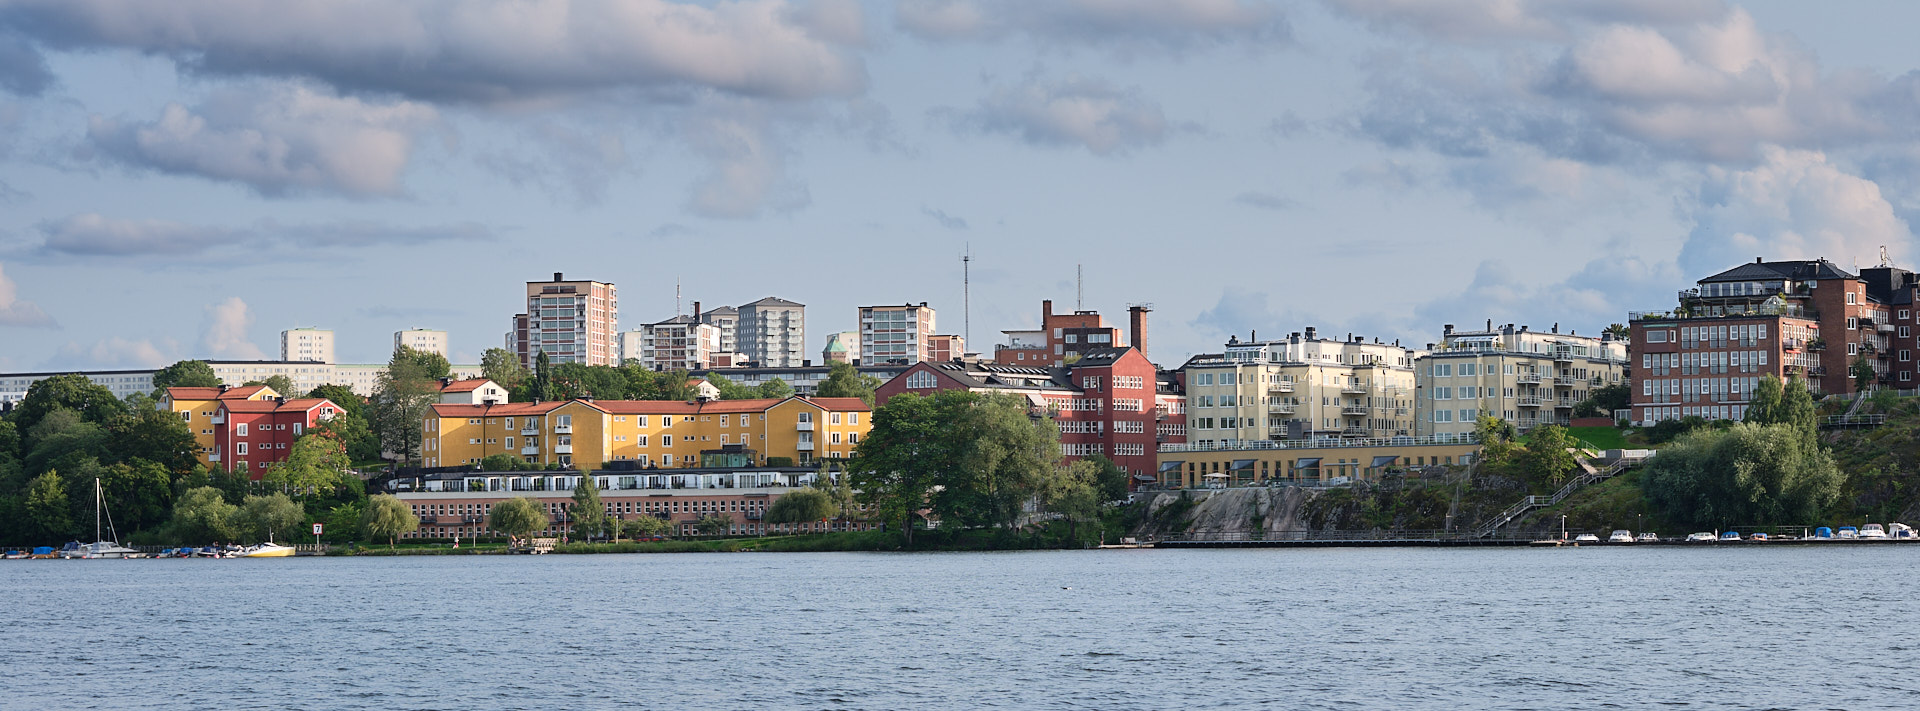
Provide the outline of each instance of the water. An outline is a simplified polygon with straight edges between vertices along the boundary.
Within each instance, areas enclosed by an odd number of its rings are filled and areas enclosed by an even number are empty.
[[[1078,551],[981,554],[747,554],[235,560],[11,561],[0,563],[0,588],[10,619],[0,629],[0,708],[515,709],[519,708],[776,709],[1033,708],[1118,709],[1229,708],[1565,709],[1674,707],[1800,709],[1904,708],[1920,702],[1920,675],[1911,672],[1920,546],[1735,548],[1731,549]]]

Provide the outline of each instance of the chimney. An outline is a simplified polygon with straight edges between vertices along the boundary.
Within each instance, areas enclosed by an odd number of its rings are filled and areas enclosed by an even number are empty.
[[[219,386],[219,392],[223,393],[227,392],[231,387],[231,386],[223,383],[223,384]]]
[[[1490,318],[1487,321],[1487,331],[1491,332],[1493,324]]]
[[[1043,321],[1041,326],[1044,330],[1045,326],[1045,321],[1053,315],[1052,300],[1043,300],[1042,304],[1043,308]]]
[[[562,272],[554,272],[553,275],[553,282],[560,282],[564,281]]]
[[[1316,327],[1310,326],[1305,328],[1305,338],[1308,340],[1313,340],[1316,336]]]
[[[1443,324],[1443,335],[1451,335],[1454,329],[1454,324]]]
[[[1755,262],[1757,264],[1763,264],[1763,257],[1756,257]],[[1824,261],[1824,259],[1821,260]]]
[[[1556,321],[1552,327],[1552,333],[1557,334],[1559,333],[1558,329],[1559,325]]]
[[[1131,345],[1145,357],[1148,353],[1147,315],[1150,309],[1145,306],[1129,306],[1130,327],[1129,338]]]
[[[693,312],[692,310],[693,322],[698,323],[700,319],[699,318],[702,313],[701,308],[701,303],[697,300],[692,302]]]

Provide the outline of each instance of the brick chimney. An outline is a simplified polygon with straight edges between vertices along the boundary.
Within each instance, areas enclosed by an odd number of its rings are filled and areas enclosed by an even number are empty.
[[[1043,310],[1042,308],[1043,315],[1042,328],[1045,328],[1045,321],[1053,315],[1052,300],[1043,300],[1042,304]]]
[[[1144,356],[1148,355],[1147,314],[1150,310],[1147,306],[1129,306],[1130,328],[1129,339],[1132,346]]]

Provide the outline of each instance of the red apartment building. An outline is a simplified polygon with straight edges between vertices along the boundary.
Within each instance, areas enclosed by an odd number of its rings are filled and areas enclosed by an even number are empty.
[[[1885,266],[1850,274],[1824,259],[1772,262],[1758,260],[1700,280],[1695,288],[1680,292],[1674,311],[1631,314],[1632,421],[1646,424],[1689,416],[1742,420],[1754,386],[1767,374],[1804,379],[1815,393],[1854,393],[1849,364],[1862,358],[1874,368],[1876,383],[1908,388],[1913,380],[1911,328],[1916,282],[1913,272]]]
[[[276,398],[263,400],[220,400],[212,423],[215,427],[215,447],[231,471],[248,473],[251,479],[260,479],[265,466],[286,460],[294,441],[307,430],[333,417],[340,408],[325,398],[294,399]]]
[[[1097,349],[1124,347],[1130,343],[1119,328],[1108,325],[1098,311],[1076,311],[1065,314],[1054,314],[1052,300],[1044,300],[1042,304],[1041,328],[1037,331],[1007,331],[1010,342],[996,347],[993,360],[999,364],[1038,367],[1061,367],[1073,356],[1078,356]],[[1129,308],[1135,337],[1132,345],[1144,351],[1145,317],[1149,307],[1137,306]]]
[[[1104,455],[1129,472],[1136,483],[1155,481],[1158,444],[1185,442],[1185,399],[1172,375],[1160,372],[1138,348],[1122,347],[1079,350],[1080,358],[1072,365],[1056,368],[970,362],[918,363],[884,385],[875,393],[878,403],[903,393],[929,395],[939,390],[962,389],[974,392],[1011,393],[1025,398],[1033,409],[1048,412],[1060,427],[1062,452],[1069,461],[1095,454]]]

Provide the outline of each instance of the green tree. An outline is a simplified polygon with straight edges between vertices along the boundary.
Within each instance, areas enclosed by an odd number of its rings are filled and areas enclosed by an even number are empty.
[[[1797,377],[1791,377],[1783,387],[1781,414],[1776,418],[1778,422],[1789,425],[1802,436],[1809,448],[1817,446],[1818,436],[1818,407],[1806,383]]]
[[[71,536],[75,531],[71,501],[67,494],[65,483],[57,472],[49,471],[34,478],[28,485],[24,503],[25,513],[30,524],[27,528],[30,535],[37,539],[50,541]]]
[[[704,376],[708,383],[719,389],[719,397],[723,400],[737,400],[752,399],[758,397],[757,390],[734,382],[716,371],[710,371]]]
[[[139,458],[106,466],[101,483],[107,507],[122,530],[134,531],[155,529],[167,522],[173,504],[172,475],[167,468],[156,463]]]
[[[808,523],[816,521],[824,521],[837,515],[838,509],[827,492],[812,488],[803,488],[791,491],[774,500],[767,508],[764,521],[769,524],[786,524],[790,531],[792,524]]]
[[[1095,454],[1084,457],[1080,461],[1089,463],[1089,467],[1086,471],[1091,472],[1091,482],[1101,503],[1126,499],[1129,494],[1130,484],[1128,471],[1103,455]]]
[[[291,378],[283,374],[276,374],[261,380],[255,380],[244,383],[242,387],[255,386],[264,386],[274,391],[278,396],[290,398],[299,397],[303,394],[294,391],[295,386]]]
[[[1088,457],[1057,469],[1056,475],[1050,478],[1043,494],[1046,509],[1066,519],[1069,525],[1069,540],[1078,541],[1078,525],[1082,522],[1097,520],[1106,501],[1116,500],[1103,495],[1101,481],[1104,467],[1114,466],[1109,460],[1105,464]]]
[[[250,495],[245,498],[234,520],[234,528],[244,539],[258,541],[264,539],[285,541],[290,540],[301,534],[307,519],[306,511],[288,496],[280,492],[266,495]]]
[[[1476,421],[1475,434],[1481,445],[1480,461],[1482,466],[1493,470],[1501,470],[1513,464],[1522,452],[1522,448],[1515,442],[1518,436],[1515,426],[1507,420],[1490,416],[1482,416]]]
[[[574,533],[582,540],[589,541],[608,535],[611,519],[607,513],[598,493],[598,488],[592,476],[580,476],[572,493],[572,504],[568,511]]]
[[[405,502],[389,494],[379,494],[369,498],[364,505],[360,526],[370,537],[389,537],[390,549],[395,546],[396,537],[419,530],[420,520]]]
[[[294,443],[285,460],[267,466],[262,475],[262,481],[284,493],[306,501],[334,497],[340,490],[357,488],[361,482],[350,470],[352,464],[341,442],[327,434],[316,431],[299,437]]]
[[[1566,476],[1577,464],[1571,449],[1576,445],[1575,441],[1565,429],[1557,425],[1544,425],[1532,430],[1521,458],[1522,467],[1529,477],[1536,481],[1547,481],[1556,486],[1563,482]]]
[[[145,409],[118,416],[106,423],[105,429],[112,443],[110,460],[115,461],[128,461],[140,459],[162,465],[171,475],[184,475],[198,463],[198,444],[186,423],[173,413],[152,409]]]
[[[696,532],[708,536],[714,536],[726,534],[734,521],[730,517],[717,514],[706,514],[696,520],[693,525]]]
[[[793,388],[783,380],[776,377],[761,384],[755,388],[754,398],[771,399],[782,399],[792,396],[794,392]]]
[[[883,384],[874,376],[862,374],[850,363],[836,361],[829,364],[829,374],[816,390],[816,395],[820,397],[858,397],[871,407],[875,403],[875,391]]]
[[[30,386],[27,393],[9,417],[23,431],[29,431],[51,412],[60,409],[72,410],[87,422],[103,423],[125,412],[125,404],[106,387],[96,384],[83,375],[72,374],[56,376],[37,381]]]
[[[892,398],[873,412],[871,430],[856,447],[848,468],[860,504],[877,520],[900,527],[905,546],[912,547],[915,521],[927,504],[928,498],[942,471],[958,464],[951,440],[941,431],[953,412],[971,400],[974,394],[957,390],[943,390],[930,397],[910,393]]]
[[[329,437],[343,444],[349,462],[373,462],[380,459],[381,451],[380,442],[360,410],[350,410],[343,406],[336,415],[322,422],[311,431],[315,434]]]
[[[105,428],[94,422],[85,421],[78,412],[64,408],[54,408],[27,430],[27,452],[24,462],[29,472],[43,472],[56,467],[56,463],[79,456],[97,459],[111,456],[111,437]]]
[[[1685,435],[1650,461],[1642,478],[1642,488],[1655,509],[1670,520],[1707,526],[1803,524],[1817,522],[1839,498],[1847,478],[1826,451],[1809,441],[1792,425],[1740,423],[1725,430],[1704,430]]]
[[[159,398],[169,387],[218,387],[224,383],[208,363],[198,360],[182,360],[157,371],[151,379],[155,387],[154,397]]]
[[[657,388],[656,379],[657,374],[641,366],[637,359],[630,359],[620,366],[619,371],[627,380],[622,399],[635,400],[651,400],[656,399]]]
[[[530,375],[516,354],[503,348],[489,348],[483,352],[481,360],[482,376],[509,390],[520,388]]]
[[[235,540],[236,536],[235,526],[239,511],[238,507],[228,502],[220,490],[209,485],[186,490],[176,501],[173,510],[171,524],[173,538],[180,542],[194,544],[216,543]]]
[[[326,399],[332,402],[343,412],[349,412],[359,416],[364,419],[366,415],[366,399],[355,393],[350,387],[345,385],[324,384],[314,388],[305,397]]]
[[[355,501],[338,504],[328,509],[323,516],[324,530],[324,540],[331,542],[345,542],[359,539],[365,534],[362,524],[366,507],[364,503]]]
[[[810,487],[825,493],[834,507],[836,516],[842,521],[854,519],[858,513],[854,491],[851,485],[851,478],[847,472],[832,472],[826,464],[822,462]]]
[[[1869,349],[1862,349],[1861,353],[1855,356],[1849,366],[1849,375],[1853,380],[1856,391],[1865,391],[1873,384],[1876,374],[1872,364],[1868,357]]]
[[[1773,424],[1780,423],[1784,414],[1784,385],[1778,377],[1770,373],[1763,376],[1753,389],[1744,419],[1748,422],[1758,424]]]
[[[481,460],[481,470],[491,472],[507,472],[531,470],[533,466],[518,456],[503,453],[499,454],[488,455]]]
[[[655,385],[652,399],[676,401],[689,401],[694,399],[697,394],[695,388],[692,384],[693,376],[684,369],[677,369],[660,374],[654,378]]]
[[[489,528],[497,532],[516,538],[525,537],[534,532],[545,528],[548,524],[548,518],[542,505],[536,500],[525,496],[494,504],[489,514]]]
[[[636,539],[672,536],[673,524],[669,520],[648,515],[627,520],[621,523],[622,532],[626,537]]]
[[[550,359],[545,350],[537,350],[530,382],[532,398],[537,401],[550,402],[559,399],[553,386]]]
[[[1631,390],[1626,383],[1617,383],[1590,390],[1588,398],[1577,404],[1572,415],[1576,417],[1612,417],[1614,411],[1629,408],[1631,403]]]
[[[374,396],[369,402],[369,423],[383,451],[395,453],[403,463],[418,460],[424,419],[439,396],[439,379],[446,376],[448,369],[445,358],[433,353],[416,351],[402,345],[395,352],[386,370],[379,375]]]
[[[1603,329],[1603,334],[1611,335],[1616,340],[1625,340],[1630,337],[1630,330],[1627,325],[1619,323],[1614,323]]]
[[[969,527],[996,525],[1010,528],[1016,525],[1026,502],[1040,493],[1048,476],[1060,465],[1058,427],[1052,419],[1031,417],[1026,399],[997,393],[973,399],[950,420],[942,436],[950,440],[949,449],[957,455],[959,466],[942,469],[930,501],[943,523]]]

